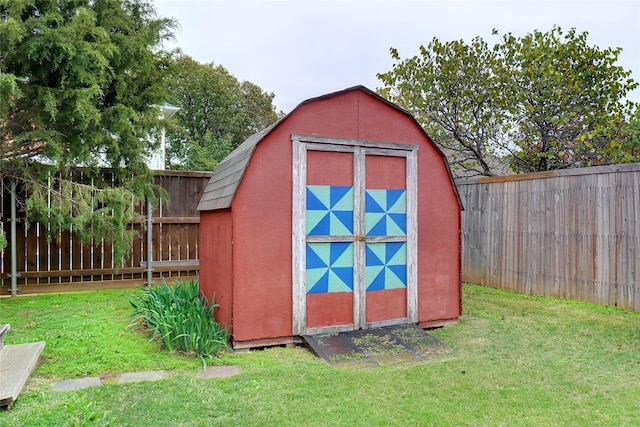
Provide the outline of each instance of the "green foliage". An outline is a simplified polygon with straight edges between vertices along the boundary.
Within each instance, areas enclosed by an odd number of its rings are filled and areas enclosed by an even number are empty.
[[[158,338],[166,349],[170,351],[179,351],[196,354],[206,367],[206,359],[210,358],[223,349],[228,349],[228,335],[226,330],[218,325],[213,316],[217,305],[213,304],[209,305],[205,298],[200,294],[197,282],[193,281],[186,283],[179,283],[172,285],[163,284],[150,288],[144,288],[141,296],[132,296],[130,302],[134,310],[133,316],[135,321],[142,321],[144,325],[150,329],[154,338]]]
[[[168,56],[160,50],[162,41],[170,37],[174,24],[171,20],[157,18],[151,2],[144,0],[82,0],[72,1],[0,0],[0,179],[12,179],[28,191],[22,193],[36,198],[26,203],[43,219],[42,199],[38,200],[38,185],[46,185],[50,176],[64,176],[74,167],[81,166],[95,171],[107,166],[122,190],[119,195],[110,190],[102,192],[92,190],[102,209],[90,222],[85,218],[63,218],[83,211],[84,197],[78,209],[70,207],[77,201],[53,200],[47,208],[47,217],[54,216],[52,231],[74,227],[79,231],[86,229],[79,224],[91,222],[95,230],[97,218],[105,218],[114,223],[130,217],[122,214],[120,196],[129,191],[139,200],[153,194],[151,175],[145,163],[146,157],[154,145],[152,136],[160,126],[158,106],[166,100],[166,89],[162,80]],[[60,197],[86,194],[84,188],[70,189],[67,184],[61,184]],[[113,183],[96,181],[95,187],[110,187]],[[119,223],[117,235],[126,227]]]
[[[491,143],[499,137],[504,114],[498,107],[501,94],[493,69],[498,62],[497,54],[478,36],[468,45],[462,41],[442,43],[435,38],[425,47],[421,46],[419,56],[402,61],[396,48],[391,50],[392,58],[398,62],[390,72],[377,75],[387,85],[379,92],[412,113],[421,123],[427,132],[448,157],[452,170],[459,174],[468,173],[486,175],[493,175],[491,162],[495,149]]]
[[[511,165],[516,172],[530,172],[596,164],[610,163],[612,157],[608,150],[612,135],[629,116],[631,104],[623,102],[626,94],[638,85],[629,77],[632,73],[616,65],[621,49],[601,49],[588,45],[586,32],[579,34],[573,28],[565,34],[559,27],[555,27],[546,33],[536,31],[518,39],[509,33],[502,37],[502,43],[495,47],[504,59],[504,91],[510,95],[505,107],[511,116],[510,142],[513,146],[510,150]]]
[[[204,144],[193,144],[189,146],[188,154],[184,159],[180,166],[186,170],[209,171],[214,170],[218,163],[222,160],[232,151],[234,147],[230,139],[226,138],[215,140],[208,131],[204,140]]]
[[[168,102],[181,108],[166,126],[170,167],[194,170],[213,170],[216,164],[249,136],[274,122],[278,118],[272,103],[275,94],[263,92],[261,88],[254,84],[246,81],[240,82],[223,67],[211,64],[201,64],[186,55],[178,54],[173,59],[170,65],[166,82],[171,97]]]
[[[636,124],[638,107],[625,100],[626,94],[638,85],[630,77],[631,72],[616,65],[621,49],[600,49],[588,44],[587,33],[577,33],[574,28],[565,34],[558,26],[547,32],[536,31],[519,38],[507,33],[492,48],[478,36],[468,43],[461,40],[443,43],[435,39],[425,47],[421,46],[420,55],[402,60],[397,50],[391,49],[391,55],[396,62],[390,72],[377,74],[384,85],[379,92],[412,113],[449,158],[454,174],[460,176],[501,174],[509,167],[519,173],[638,160]]]
[[[144,217],[135,209],[140,206],[141,199],[132,191],[126,188],[117,186],[100,188],[92,183],[86,184],[77,181],[71,176],[67,179],[63,179],[58,176],[45,182],[35,181],[28,183],[28,197],[25,208],[30,219],[42,223],[48,231],[48,239],[58,238],[63,231],[70,230],[80,237],[82,244],[104,240],[108,244],[113,244],[113,253],[116,264],[121,263],[130,255],[134,238],[138,233],[129,226],[133,222],[137,222],[145,226]]]

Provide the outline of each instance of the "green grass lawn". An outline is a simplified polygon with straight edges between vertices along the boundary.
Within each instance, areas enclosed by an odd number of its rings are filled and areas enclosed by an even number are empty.
[[[640,425],[640,315],[612,308],[527,296],[466,284],[463,297],[464,314],[457,325],[435,330],[432,334],[453,349],[435,361],[360,369],[331,368],[302,348],[274,348],[266,350],[225,354],[212,363],[239,365],[241,374],[226,379],[200,380],[194,376],[201,362],[196,358],[160,352],[143,335],[127,329],[130,311],[127,290],[0,299],[0,322],[12,324],[7,343],[45,340],[44,360],[11,411],[0,412],[0,426],[92,425],[135,426],[286,425],[361,426],[471,426]],[[114,373],[167,368],[171,373],[170,378],[154,382],[119,385],[107,380],[102,386],[70,392],[52,392],[51,381],[98,374],[107,379]]]

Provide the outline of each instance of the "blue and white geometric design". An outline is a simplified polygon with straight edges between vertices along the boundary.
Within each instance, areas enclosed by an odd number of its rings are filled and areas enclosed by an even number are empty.
[[[384,243],[366,243],[365,276],[365,287],[367,291],[401,288],[406,287],[407,283],[406,250],[406,242],[388,242]]]
[[[365,191],[365,228],[366,236],[399,236],[406,235],[406,190],[402,189],[398,190],[372,189]]]
[[[353,234],[353,213],[354,207],[352,186],[332,186],[308,185],[306,191],[306,233],[310,236],[341,236]]]
[[[306,244],[306,293],[311,294],[333,292],[353,292],[353,242],[315,242]]]

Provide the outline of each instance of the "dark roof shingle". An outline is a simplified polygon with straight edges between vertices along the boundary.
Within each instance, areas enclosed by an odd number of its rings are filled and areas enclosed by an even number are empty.
[[[197,210],[216,210],[229,208],[256,146],[268,133],[280,123],[284,119],[280,119],[268,127],[252,135],[233,151],[217,165],[198,205]]]

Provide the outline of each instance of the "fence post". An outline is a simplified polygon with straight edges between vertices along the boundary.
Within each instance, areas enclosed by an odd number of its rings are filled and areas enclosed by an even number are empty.
[[[10,228],[11,240],[11,249],[10,247],[11,255],[11,296],[14,297],[17,295],[17,246],[16,237],[17,239],[16,224],[17,221],[16,216],[16,184],[15,180],[11,180],[10,186],[11,200],[11,224]]]
[[[147,245],[147,281],[146,286],[148,287],[152,285],[152,260],[153,256],[152,247],[152,211],[151,198],[147,196],[147,231],[146,235]]]

